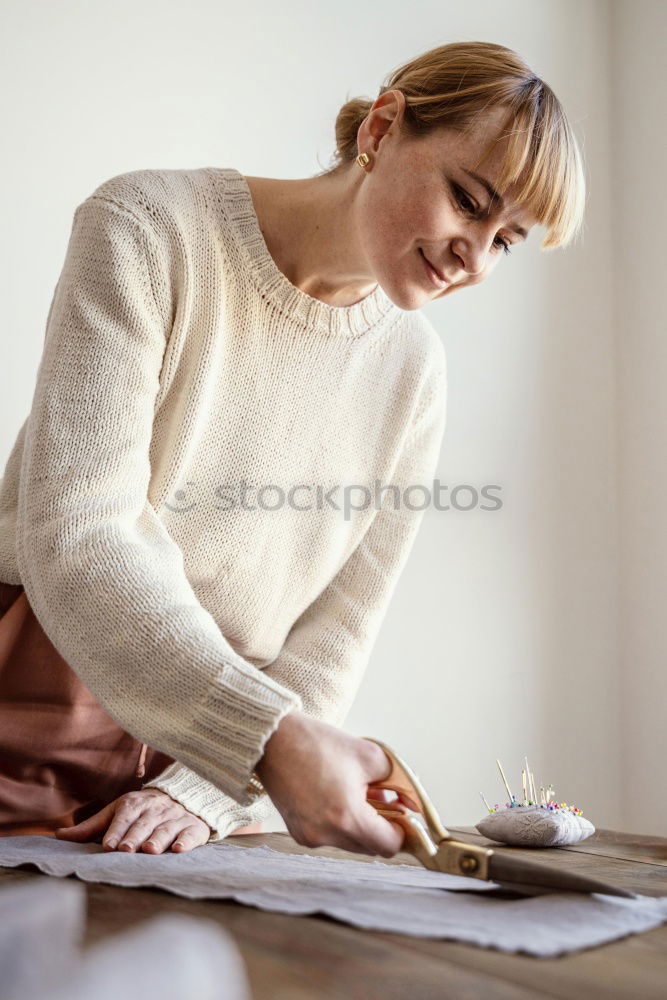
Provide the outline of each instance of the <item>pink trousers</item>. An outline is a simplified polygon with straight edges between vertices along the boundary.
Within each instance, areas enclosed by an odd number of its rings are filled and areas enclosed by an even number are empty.
[[[53,835],[56,828],[74,825],[94,814],[121,794],[140,789],[145,781],[152,780],[174,761],[171,757],[140,743],[109,716],[53,646],[32,611],[23,587],[0,582],[0,837],[30,834]],[[261,832],[261,824],[238,828],[234,833]]]

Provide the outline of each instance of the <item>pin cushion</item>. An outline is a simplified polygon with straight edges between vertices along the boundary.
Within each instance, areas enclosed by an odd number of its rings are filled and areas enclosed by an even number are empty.
[[[595,832],[593,824],[582,815],[581,810],[563,803],[559,805],[555,803],[522,805],[508,803],[505,808],[497,807],[476,824],[476,829],[485,837],[508,845],[530,847],[557,847],[575,844],[585,839]]]
[[[508,845],[530,847],[557,847],[575,844],[592,835],[595,831],[593,824],[583,816],[581,809],[565,802],[559,803],[555,800],[553,785],[538,785],[525,757],[525,767],[521,773],[523,796],[523,801],[519,802],[513,794],[499,759],[496,760],[503,784],[509,797],[504,808],[497,804],[492,808],[482,794],[482,799],[489,812],[477,825],[476,829],[485,837]]]

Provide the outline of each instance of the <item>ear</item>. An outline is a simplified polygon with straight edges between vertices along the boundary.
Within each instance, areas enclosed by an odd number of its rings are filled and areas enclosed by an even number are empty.
[[[375,154],[384,138],[397,133],[405,109],[406,103],[404,94],[398,89],[383,91],[373,103],[366,117],[360,126],[357,135],[357,148],[367,150]]]

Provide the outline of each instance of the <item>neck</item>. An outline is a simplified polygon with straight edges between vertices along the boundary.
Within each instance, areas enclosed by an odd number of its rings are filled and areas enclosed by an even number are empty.
[[[277,266],[293,285],[312,297],[334,306],[350,306],[372,293],[378,285],[370,272],[360,245],[359,236],[355,223],[355,204],[362,177],[350,169],[342,169],[328,175],[301,179],[279,179],[245,176],[260,226],[269,251]]]

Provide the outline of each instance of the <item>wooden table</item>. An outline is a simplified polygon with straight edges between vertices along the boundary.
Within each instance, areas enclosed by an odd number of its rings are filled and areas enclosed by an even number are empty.
[[[245,961],[254,1000],[310,1000],[327,997],[342,1000],[425,1000],[430,997],[460,1000],[527,1000],[537,997],[566,997],[570,1000],[659,1000],[667,998],[667,925],[605,946],[554,959],[541,959],[452,942],[356,929],[324,916],[294,916],[267,912],[228,901],[190,901],[159,890],[130,889],[87,883],[88,912],[85,947],[158,914],[181,913],[206,917],[220,924],[234,939]],[[549,851],[518,851],[521,855],[595,875],[647,895],[667,895],[667,839],[600,831],[580,845]],[[306,849],[296,844],[286,832],[228,838],[237,846],[268,845],[280,851],[367,860],[374,859],[333,848]],[[24,869],[0,869],[0,885],[48,876]],[[450,828],[459,838],[473,843],[492,844],[469,827]],[[399,853],[385,863],[419,863],[407,853]]]

